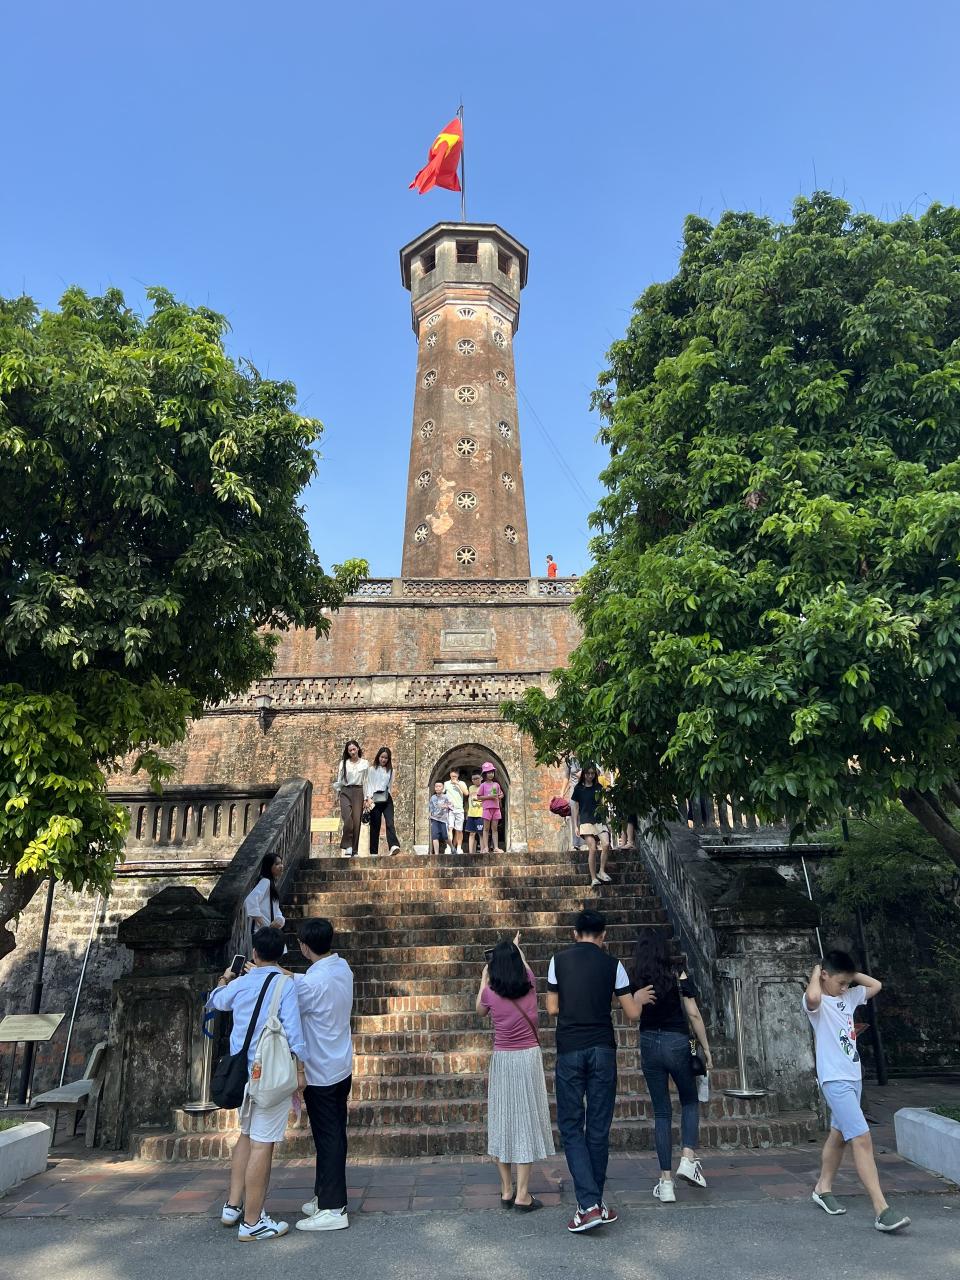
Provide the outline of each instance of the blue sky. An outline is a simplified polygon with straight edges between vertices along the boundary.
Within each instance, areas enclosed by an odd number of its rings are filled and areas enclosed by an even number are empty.
[[[34,1],[5,8],[0,54],[0,106],[5,123],[0,208],[0,294],[28,293],[49,306],[71,282],[94,292],[117,285],[138,308],[146,285],[159,284],[229,316],[233,352],[250,356],[263,372],[296,382],[302,409],[326,423],[319,474],[305,498],[313,540],[325,564],[363,554],[377,576],[399,573],[416,351],[398,268],[397,248],[437,220],[458,217],[458,197],[442,191],[421,197],[406,189],[435,134],[465,99],[469,218],[500,223],[531,249],[516,353],[533,571],[551,551],[564,574],[589,565],[587,523],[604,461],[588,401],[607,348],[626,326],[632,303],[648,283],[674,274],[683,216],[746,207],[785,217],[794,196],[820,185],[844,194],[854,205],[887,216],[958,198],[956,63],[960,11],[943,0],[778,6],[756,0],[674,3],[354,4],[196,0],[155,5]],[[577,477],[571,484],[555,461],[556,448]]]

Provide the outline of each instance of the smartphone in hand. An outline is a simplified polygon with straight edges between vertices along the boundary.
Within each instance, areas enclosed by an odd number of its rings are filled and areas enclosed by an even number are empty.
[[[241,953],[235,954],[231,963],[230,968],[236,976],[240,976],[247,962],[246,956]]]

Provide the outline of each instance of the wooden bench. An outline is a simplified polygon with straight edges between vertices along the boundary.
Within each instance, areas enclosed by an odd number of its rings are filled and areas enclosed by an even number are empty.
[[[72,1135],[76,1135],[80,1113],[85,1112],[85,1144],[87,1148],[93,1148],[95,1141],[101,1091],[103,1083],[102,1076],[107,1043],[103,1040],[95,1045],[88,1059],[83,1076],[79,1080],[57,1087],[32,1098],[31,1109],[41,1107],[54,1109],[53,1133],[50,1146],[55,1144],[57,1119],[60,1110],[72,1110],[74,1114]]]

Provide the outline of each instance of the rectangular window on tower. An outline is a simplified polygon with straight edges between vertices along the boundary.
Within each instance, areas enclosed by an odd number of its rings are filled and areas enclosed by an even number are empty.
[[[498,250],[498,268],[501,273],[509,277],[511,274],[513,260],[510,255]]]
[[[436,253],[435,249],[431,249],[421,255],[420,260],[421,273],[425,275],[429,274],[435,270],[436,264]]]
[[[474,240],[458,240],[456,243],[457,264],[476,264],[478,261],[478,241]]]

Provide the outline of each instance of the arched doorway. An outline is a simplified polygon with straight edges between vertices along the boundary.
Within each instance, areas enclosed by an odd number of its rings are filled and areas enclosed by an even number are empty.
[[[465,743],[446,751],[435,764],[430,776],[428,791],[432,793],[435,781],[446,781],[451,770],[458,769],[461,778],[469,787],[472,771],[479,771],[482,764],[488,762],[493,764],[497,773],[497,778],[504,792],[501,809],[503,815],[501,829],[501,846],[507,850],[511,849],[510,834],[510,782],[509,775],[499,755],[488,747],[478,743]]]

